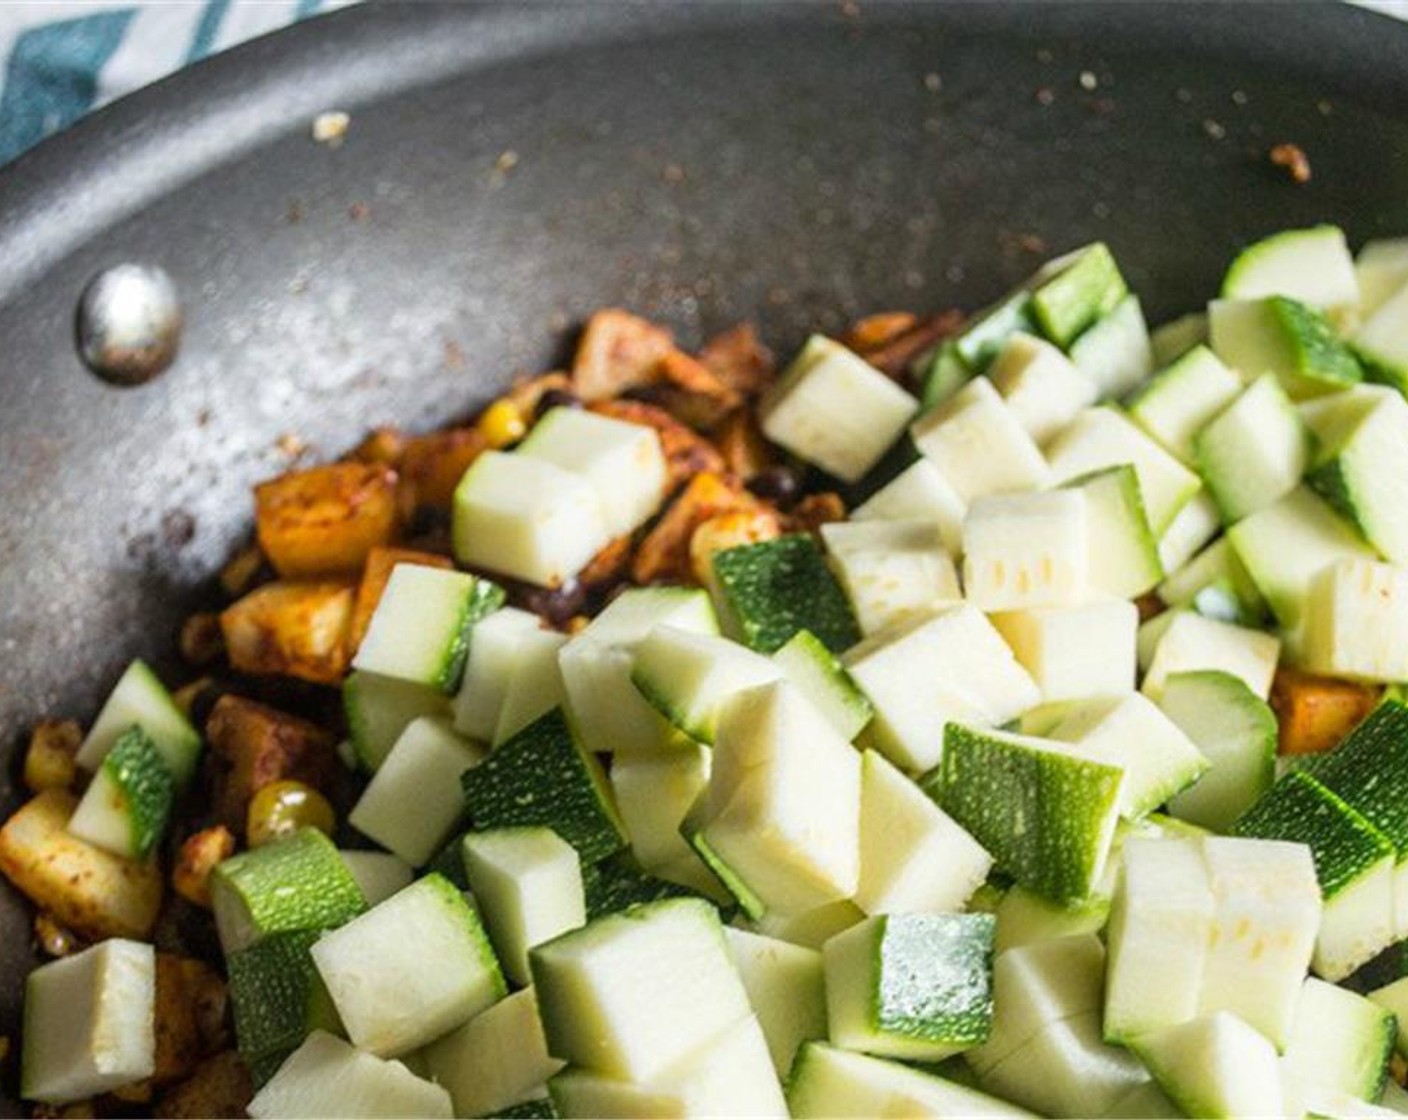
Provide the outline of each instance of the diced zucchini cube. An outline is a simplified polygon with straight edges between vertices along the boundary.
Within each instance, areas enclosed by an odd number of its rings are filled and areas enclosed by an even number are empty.
[[[851,512],[851,521],[898,521],[925,520],[937,525],[943,545],[954,556],[962,553],[962,527],[967,505],[940,470],[928,459],[921,457]]]
[[[1120,695],[1134,690],[1136,670],[1135,641],[1139,613],[1132,602],[1116,599],[1078,606],[1033,609],[992,614],[991,621],[1041,691],[1044,703]]]
[[[811,534],[801,533],[726,549],[713,555],[712,569],[717,590],[721,618],[732,635],[762,653],[773,653],[803,628],[812,631],[830,650],[841,651],[856,643],[860,636],[848,602]]]
[[[1312,671],[1350,679],[1388,683],[1408,680],[1408,568],[1360,559],[1343,559],[1321,571],[1313,582],[1306,608],[1306,622],[1300,660]]]
[[[1038,328],[1031,314],[1030,293],[1023,288],[1011,292],[996,303],[976,313],[950,343],[953,352],[970,371],[977,373],[990,371],[993,364],[1010,338],[1022,333],[1029,335]]]
[[[1129,839],[1123,847],[1121,868],[1110,914],[1103,1030],[1107,1040],[1123,1043],[1137,1036],[1196,1018],[1214,917],[1214,899],[1200,841],[1189,839]]]
[[[993,1008],[991,982],[994,917],[986,914],[884,914],[875,916],[827,941],[824,951],[829,1039],[842,1048],[910,1060],[937,1061],[987,1040],[990,1032]]]
[[[155,952],[151,945],[114,937],[71,956],[52,961],[30,972],[25,981],[23,1047],[19,1090],[24,1098],[57,1106],[96,1095],[150,1077],[155,1067]]]
[[[1131,398],[1128,404],[1130,419],[1185,464],[1193,462],[1193,437],[1243,392],[1242,380],[1204,345],[1198,344],[1156,375]]]
[[[871,635],[912,614],[958,604],[963,597],[953,559],[943,545],[938,525],[926,520],[890,521],[832,522],[821,527],[821,535],[862,635]]]
[[[353,668],[453,693],[459,688],[469,647],[469,634],[477,622],[499,608],[504,598],[503,590],[470,574],[404,563],[395,566],[353,662]]]
[[[870,741],[901,768],[914,772],[931,769],[942,756],[944,727],[949,720],[1000,725],[1039,703],[1040,692],[987,618],[972,605],[962,605],[940,613],[909,620],[862,643],[844,656],[847,669],[875,707],[875,717],[866,733]]]
[[[1101,390],[1095,380],[1080,370],[1055,346],[1030,334],[1016,333],[1009,338],[993,362],[988,375],[1024,430],[1039,444],[1045,443],[1060,431],[1080,411],[1096,402]]]
[[[161,751],[139,724],[122,734],[105,755],[67,826],[74,835],[125,859],[146,860],[166,833],[176,794],[176,783]]]
[[[944,809],[994,856],[997,867],[1028,887],[1058,901],[1076,901],[1088,895],[1104,873],[1126,780],[1124,767],[1081,756],[1072,748],[1051,741],[948,723],[941,765],[923,783]]]
[[[280,1061],[297,1048],[313,1030],[341,1033],[340,1019],[310,954],[311,947],[323,934],[319,929],[274,934],[245,949],[227,955],[226,962],[236,1035],[241,1056],[254,1068],[273,1060]]]
[[[993,860],[985,849],[945,813],[908,778],[873,749],[862,756],[860,839],[860,878],[854,901],[869,914],[959,911],[987,877]]]
[[[212,906],[222,947],[227,955],[253,944],[264,936],[278,932],[336,928],[366,910],[366,900],[332,841],[315,828],[302,828],[289,837],[239,854],[218,864],[211,877]]]
[[[994,911],[997,922],[995,937],[995,950],[999,955],[1011,949],[1036,943],[1086,934],[1098,934],[1106,928],[1111,908],[1110,896],[1096,892],[1081,902],[1070,904],[1057,903],[1019,885],[1014,885],[1003,894]]]
[[[1220,670],[1240,678],[1255,694],[1264,699],[1268,696],[1280,653],[1280,642],[1272,635],[1187,612],[1178,612],[1155,644],[1141,690],[1151,698],[1157,700],[1168,677],[1176,673],[1206,670]]]
[[[1227,537],[1221,537],[1206,547],[1187,563],[1166,578],[1157,589],[1158,598],[1170,608],[1189,608],[1206,617],[1243,625],[1259,625],[1264,621],[1267,611],[1266,602]]]
[[[1283,1048],[1289,1037],[1301,985],[1309,966],[1321,920],[1322,906],[1311,849],[1305,844],[1282,841],[1207,836],[1202,843],[1214,899],[1214,921],[1198,1009],[1202,1017],[1225,1011],[1240,1017],[1272,1042],[1277,1049]]]
[[[1221,1012],[1146,1035],[1132,1045],[1163,1090],[1187,1115],[1225,1118],[1246,1116],[1285,1115],[1277,1050],[1261,1033],[1233,1014]]]
[[[455,557],[460,563],[550,588],[558,587],[572,579],[611,538],[599,494],[591,482],[544,459],[489,450],[478,457],[457,486],[454,497],[452,526]]]
[[[1408,977],[1404,977],[1367,993],[1367,998],[1391,1014],[1395,1017],[1395,1044],[1399,1053],[1408,1052]]]
[[[771,660],[735,642],[719,636],[685,631],[669,626],[659,626],[636,646],[632,679],[642,695],[684,733],[697,741],[713,743],[720,708],[732,694],[780,679],[783,673]]]
[[[588,1069],[570,1067],[551,1079],[549,1089],[556,1112],[567,1117],[616,1117],[622,1120],[657,1120],[662,1117],[756,1117],[760,1120],[785,1120],[787,1113],[781,1087],[770,1060],[766,1041],[755,1017],[750,1016],[724,1032],[667,1073],[646,1082],[620,1079]]]
[[[1106,963],[1106,952],[1097,935],[1087,934],[1038,942],[1001,952],[994,961],[992,983],[993,1013],[991,1034],[985,1043],[964,1053],[967,1062],[981,1078],[1057,1023],[1101,1011]]]
[[[1310,438],[1305,426],[1275,375],[1267,374],[1256,379],[1233,403],[1205,426],[1194,439],[1195,462],[1226,523],[1235,522],[1278,500],[1298,485],[1310,459]]]
[[[1048,449],[1048,458],[1053,478],[1059,482],[1070,481],[1109,467],[1130,464],[1135,470],[1151,529],[1156,534],[1163,534],[1178,513],[1202,487],[1199,478],[1113,406],[1103,406],[1083,411],[1055,438]]]
[[[1047,464],[1034,441],[988,379],[977,377],[942,405],[922,417],[911,429],[911,436],[919,451],[936,467],[964,504],[986,494],[1024,491],[1042,487],[1051,479]]]
[[[1124,599],[1135,598],[1150,590],[1164,574],[1158,539],[1150,526],[1137,474],[1133,466],[1125,464],[1106,468],[1065,483],[1062,489],[1081,495],[1085,500],[1087,583],[1092,592]],[[1179,518],[1192,506],[1191,502],[1178,514]]]
[[[1355,385],[1363,379],[1363,369],[1347,344],[1340,340],[1327,317],[1307,305],[1285,297],[1275,296],[1264,299],[1246,300],[1216,300],[1209,305],[1211,347],[1220,359],[1249,381],[1269,372],[1278,376],[1290,398],[1301,401]]]
[[[351,1040],[358,1048],[386,1058],[405,1054],[465,1023],[507,993],[502,971],[476,914],[452,882],[433,872],[315,943],[310,952]]]
[[[454,699],[454,727],[462,734],[486,744],[493,741],[511,684],[520,672],[529,647],[524,635],[540,630],[541,623],[538,617],[530,612],[511,607],[504,607],[485,617],[475,626],[460,688]]]
[[[698,819],[691,822],[712,851],[765,908],[795,913],[854,895],[860,876],[861,758],[816,709],[784,681],[735,694],[720,714],[711,778]]]
[[[873,718],[873,707],[838,658],[810,631],[802,630],[773,654],[773,660],[782,670],[785,678],[828,719],[844,738],[852,741]]]
[[[693,866],[701,880],[710,879],[708,890],[662,877],[667,869],[659,869],[659,875],[638,870],[625,857],[618,856],[582,868],[587,919],[592,921],[610,914],[619,913],[640,904],[680,898],[701,899],[715,903],[732,902],[730,897],[699,863],[698,859],[693,859]],[[668,869],[673,876],[678,865],[672,865]]]
[[[702,1050],[713,1040],[751,1015],[746,992],[732,964],[716,910],[703,900],[675,899],[642,905],[595,921],[530,951],[530,964],[550,1055],[613,1077],[646,1083]]]
[[[644,754],[618,754],[613,760],[609,775],[618,808],[630,840],[632,853],[644,869],[654,870],[692,856],[692,851],[679,830],[685,816],[708,782],[711,758],[708,748],[695,743],[685,743],[671,750]]]
[[[594,751],[636,754],[669,746],[677,734],[670,723],[642,696],[631,679],[636,646],[658,625],[705,634],[718,634],[718,623],[708,592],[698,588],[653,587],[626,589],[564,647],[558,657],[569,708],[583,741]]]
[[[1033,313],[1046,336],[1062,348],[1068,348],[1092,324],[1115,309],[1127,293],[1127,287],[1111,252],[1104,243],[1096,242],[1048,263],[1029,283]]]
[[[1071,360],[1081,373],[1095,383],[1102,398],[1120,398],[1145,381],[1154,369],[1154,360],[1148,330],[1138,296],[1128,294],[1070,345],[1069,352]]]
[[[426,864],[447,841],[465,811],[460,785],[461,774],[482,761],[485,751],[455,734],[445,717],[420,717],[407,727],[351,811],[348,820],[358,830],[417,868]]]
[[[823,957],[821,951],[726,926],[725,933],[731,958],[748,995],[749,1002],[765,1036],[777,1075],[785,1079],[797,1052],[807,1040],[826,1038],[827,1026]]]
[[[1159,539],[1158,548],[1159,561],[1164,572],[1174,572],[1180,568],[1215,537],[1222,527],[1220,514],[1215,502],[1205,491],[1199,491],[1178,513]]]
[[[1306,980],[1298,1000],[1292,1032],[1281,1063],[1289,1115],[1305,1114],[1327,1095],[1342,1095],[1367,1101],[1377,1100],[1382,1092],[1398,1032],[1395,1013],[1384,1005],[1357,993],[1312,977]]]
[[[1059,490],[1028,494],[987,495],[974,501],[964,525],[965,554],[963,566],[963,582],[967,600],[984,612],[1070,605],[1086,596],[1088,578],[1086,500],[1080,491]]]
[[[1355,333],[1352,342],[1355,353],[1367,368],[1373,379],[1392,386],[1401,392],[1408,387],[1408,337],[1405,333],[1403,323],[1408,310],[1408,274],[1404,274],[1398,287],[1375,309],[1364,308],[1368,317]]]
[[[441,689],[355,670],[345,680],[342,688],[343,702],[350,739],[359,764],[367,771],[375,772],[407,726],[421,716],[444,716],[450,713],[450,702]],[[484,624],[509,611],[505,610],[483,619]],[[476,625],[476,644],[481,631]]]
[[[1222,296],[1231,299],[1257,299],[1270,296],[1286,296],[1320,308],[1351,307],[1359,302],[1359,287],[1355,268],[1342,230],[1333,225],[1324,224],[1313,227],[1281,231],[1254,243],[1241,251],[1229,267],[1222,284]]]
[[[563,1063],[549,1056],[535,992],[530,987],[504,998],[448,1034],[425,1047],[420,1056],[429,1077],[451,1093],[456,1116],[488,1116],[541,1096],[549,1078],[561,1069]]]
[[[401,1061],[385,1060],[364,1052],[322,1030],[313,1032],[254,1097],[246,1109],[253,1120],[280,1120],[287,1117],[336,1118],[356,1117],[381,1120],[415,1116],[431,1120],[449,1120],[453,1116],[451,1096],[444,1088],[412,1073]]]
[[[770,912],[752,921],[748,927],[763,935],[810,948],[821,949],[830,937],[863,921],[867,915],[850,900],[841,900],[797,914],[785,915]]]
[[[1340,559],[1358,557],[1372,560],[1378,558],[1350,524],[1346,523],[1330,506],[1306,487],[1298,487],[1280,500],[1231,527],[1226,536],[1283,629],[1292,631],[1300,624],[1313,580],[1322,570]]]
[[[1342,438],[1324,448],[1307,478],[1307,483],[1361,531],[1366,540],[1393,563],[1408,563],[1408,522],[1398,481],[1408,469],[1408,402],[1398,393],[1383,393]]]
[[[1216,670],[1174,674],[1167,679],[1158,703],[1161,710],[1179,727],[1207,758],[1210,766],[1194,785],[1172,797],[1168,810],[1175,818],[1223,833],[1273,784],[1278,733],[1275,713],[1240,678]]]
[[[354,850],[342,849],[340,854],[344,864],[363,893],[369,906],[374,906],[410,884],[414,877],[414,870],[407,862],[392,853],[368,850]]]
[[[567,695],[559,664],[560,653],[567,643],[567,636],[555,631],[537,628],[519,633],[514,670],[504,691],[498,719],[491,742],[497,747],[549,711],[567,706]]]
[[[495,829],[466,835],[462,844],[468,882],[506,975],[517,985],[529,984],[528,953],[532,947],[586,924],[586,907],[580,860],[574,848],[547,827]]]
[[[150,668],[141,660],[134,660],[124,672],[105,702],[76,755],[76,763],[88,771],[97,771],[104,757],[133,726],[140,726],[160,752],[178,787],[183,787],[194,772],[201,750],[201,737]]]
[[[1402,238],[1368,240],[1361,248],[1354,261],[1354,269],[1359,289],[1359,311],[1366,317],[1371,316],[1391,297],[1408,286],[1408,239]]]
[[[943,403],[976,376],[959,354],[952,340],[948,340],[917,358],[910,368],[916,384],[920,386],[920,408],[921,414]]]
[[[797,1120],[868,1120],[875,1117],[919,1116],[989,1118],[1031,1118],[1033,1114],[964,1085],[903,1063],[842,1050],[822,1042],[810,1042],[801,1049],[787,1086],[789,1113]]]
[[[1159,325],[1150,332],[1150,339],[1156,367],[1163,368],[1171,365],[1197,347],[1206,344],[1208,337],[1207,316],[1205,310],[1186,313]]]
[[[558,407],[544,415],[517,449],[517,454],[551,463],[587,481],[597,493],[606,530],[611,538],[631,533],[655,513],[664,497],[668,471],[656,429],[583,410]]]
[[[918,409],[918,402],[891,380],[836,341],[814,334],[763,402],[761,409],[762,429],[767,438],[844,481],[853,483],[867,473],[893,444]]]
[[[494,750],[483,763],[465,772],[461,782],[470,819],[476,829],[542,825],[552,829],[579,851],[584,864],[599,860],[625,847],[626,840],[608,783],[597,759],[576,735],[561,709],[544,715]]]

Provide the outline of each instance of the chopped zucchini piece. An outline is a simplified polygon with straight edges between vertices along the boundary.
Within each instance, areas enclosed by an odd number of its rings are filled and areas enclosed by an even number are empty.
[[[1239,397],[1198,433],[1194,440],[1195,459],[1200,472],[1226,523],[1233,523],[1280,499],[1298,485],[1310,461],[1310,435],[1276,376],[1269,374],[1257,378]]]
[[[353,671],[345,680],[342,688],[343,702],[350,739],[359,764],[366,771],[375,772],[407,726],[421,716],[443,716],[450,712],[449,700],[440,689],[365,672]],[[486,627],[490,620],[511,612],[503,610],[484,620]],[[476,640],[481,635],[476,626]]]
[[[166,833],[176,793],[176,782],[160,749],[139,725],[122,734],[104,757],[67,826],[74,835],[125,859],[146,860]]]
[[[967,369],[975,373],[990,372],[993,364],[1009,341],[1020,334],[1028,334],[1037,328],[1031,313],[1030,294],[1019,288],[991,306],[975,314],[972,320],[948,344]]]
[[[786,679],[827,718],[844,738],[852,741],[870,721],[873,715],[873,707],[837,657],[810,631],[802,630],[773,654],[773,660],[782,670]]]
[[[1280,652],[1280,640],[1266,633],[1203,617],[1192,612],[1177,612],[1154,646],[1142,686],[1143,692],[1156,701],[1161,696],[1167,677],[1179,673],[1207,670],[1221,670],[1239,678],[1260,698],[1265,699],[1269,694]]]
[[[807,1040],[826,1038],[827,1016],[822,953],[818,950],[732,928],[724,928],[731,958],[747,993],[750,1005],[763,1031],[778,1076],[786,1078],[797,1052]]]
[[[1108,312],[1086,330],[1069,347],[1070,358],[1080,372],[1095,383],[1102,398],[1120,398],[1145,381],[1153,371],[1154,361],[1148,330],[1138,296],[1127,294]]]
[[[660,625],[636,647],[632,679],[641,693],[683,733],[698,742],[713,743],[720,711],[728,699],[736,693],[781,679],[783,671],[765,656],[721,636],[689,632]]]
[[[851,521],[929,521],[937,526],[943,546],[954,556],[962,553],[962,527],[967,505],[935,464],[927,459],[919,458],[850,513]]]
[[[1322,570],[1312,583],[1306,608],[1304,637],[1300,648],[1301,662],[1312,671],[1359,681],[1391,683],[1408,680],[1408,568],[1361,559],[1343,559]]]
[[[1078,491],[1055,490],[1028,494],[987,495],[976,500],[970,508],[964,526],[965,555],[963,565],[964,594],[973,605],[986,612],[1070,605],[1085,597],[1088,582],[1087,513],[1085,495]]]
[[[1234,1015],[1222,1011],[1144,1036],[1131,1044],[1166,1094],[1189,1115],[1213,1118],[1284,1115],[1279,1065],[1275,1047],[1260,1033]]]
[[[772,654],[802,629],[809,629],[831,650],[840,651],[854,644],[860,636],[845,596],[811,535],[802,533],[735,547],[716,553],[711,561],[721,603],[721,614],[728,628],[751,648]]]
[[[987,378],[972,380],[944,404],[925,415],[911,427],[911,436],[921,455],[934,464],[964,504],[986,494],[1017,492],[1043,487],[1050,479],[1050,472],[1039,448]]]
[[[493,743],[511,686],[529,659],[530,635],[541,632],[539,618],[530,612],[505,606],[484,618],[475,626],[460,689],[454,699],[454,726],[461,734],[484,743]]]
[[[1024,429],[1039,445],[1048,442],[1081,410],[1094,404],[1100,394],[1100,386],[1052,344],[1029,334],[1019,332],[1008,338],[989,370],[989,377]]]
[[[695,887],[662,877],[667,873],[674,874],[677,864],[659,870],[659,877],[636,870],[620,854],[595,865],[584,866],[582,870],[587,918],[591,920],[624,911],[639,904],[678,898],[702,899],[717,904],[716,894],[728,894],[714,881],[708,894]],[[698,859],[691,857],[694,867],[700,867]],[[701,868],[701,878],[710,874]]]
[[[753,921],[749,927],[759,933],[791,943],[820,950],[830,937],[862,921],[867,916],[850,900],[842,900],[793,915],[768,913]]]
[[[954,560],[944,547],[938,526],[929,520],[871,521],[832,522],[821,527],[822,538],[849,602],[861,634],[871,635],[912,615],[963,601]]]
[[[1210,544],[1177,571],[1168,576],[1158,587],[1156,592],[1160,600],[1171,608],[1189,608],[1206,617],[1241,625],[1258,626],[1265,620],[1267,605],[1228,538],[1222,537]]]
[[[1361,995],[1312,977],[1306,980],[1299,999],[1292,1032],[1282,1060],[1283,1078],[1288,1107],[1286,1115],[1303,1115],[1311,1111],[1312,1102],[1330,1095],[1343,1095],[1368,1101],[1378,1100],[1388,1075],[1388,1064],[1396,1043],[1397,1023],[1393,1012]]]
[[[1019,885],[1014,885],[1003,894],[994,911],[997,922],[994,947],[997,954],[1026,945],[1085,934],[1099,934],[1107,926],[1112,901],[1108,895],[1097,892],[1078,902],[1070,904],[1057,903]]]
[[[1124,599],[1135,598],[1150,590],[1164,574],[1160,556],[1159,541],[1150,527],[1136,471],[1131,464],[1104,468],[1066,483],[1062,488],[1083,495],[1086,506],[1087,562],[1087,581],[1092,592]]]
[[[1151,345],[1157,367],[1166,367],[1187,354],[1200,345],[1206,344],[1208,336],[1208,325],[1206,312],[1199,311],[1186,313],[1151,330]]]
[[[1327,317],[1302,302],[1279,296],[1264,299],[1215,301],[1209,306],[1211,345],[1218,357],[1249,381],[1269,372],[1277,375],[1291,399],[1304,400],[1359,384],[1363,377],[1362,367],[1347,344],[1340,340]]]
[[[680,833],[680,826],[686,814],[708,782],[711,758],[708,748],[692,743],[669,751],[646,754],[619,754],[614,758],[609,777],[634,856],[645,869],[657,869],[690,856],[691,848]]]
[[[959,356],[951,340],[940,345],[921,357],[913,368],[915,372],[915,383],[920,386],[920,415],[942,404],[974,377],[974,373]]]
[[[1063,348],[1069,348],[1086,329],[1113,311],[1126,296],[1128,289],[1111,252],[1105,244],[1096,242],[1048,264],[1031,282],[1031,302],[1033,315],[1047,337]]]
[[[1198,344],[1156,375],[1133,396],[1128,404],[1129,415],[1134,422],[1186,465],[1194,460],[1194,437],[1243,392],[1242,380],[1204,345]]]
[[[352,1042],[359,1048],[385,1058],[406,1054],[458,1027],[508,993],[503,975],[479,919],[457,888],[443,877],[432,873],[314,943],[310,953]]]
[[[1352,342],[1355,353],[1364,364],[1371,379],[1386,384],[1401,392],[1408,388],[1408,341],[1403,330],[1403,317],[1408,308],[1408,276],[1404,276],[1404,282],[1373,311],[1354,334]]]
[[[229,954],[226,958],[231,1003],[240,1054],[253,1069],[261,1065],[280,1063],[316,1029],[340,1035],[341,1021],[309,952],[313,944],[324,934],[320,929],[275,933],[249,947]]]
[[[1215,537],[1221,528],[1220,515],[1216,504],[1205,491],[1199,491],[1178,513],[1159,539],[1158,554],[1163,572],[1173,572],[1178,570]]]
[[[576,847],[584,863],[595,862],[621,849],[626,843],[621,822],[599,762],[580,741],[562,711],[555,708],[496,748],[483,763],[465,772],[461,780],[470,820],[477,829],[540,825],[554,829],[564,840]]]
[[[1070,607],[1046,608],[992,614],[991,621],[1041,691],[1043,703],[1125,694],[1133,690],[1136,676],[1135,638],[1139,613],[1133,603],[1118,598]]]
[[[201,737],[150,668],[141,660],[134,660],[124,672],[107,699],[75,756],[79,767],[95,772],[106,755],[132,726],[140,726],[159,750],[178,787],[184,787],[194,772],[201,749]]]
[[[399,857],[389,852],[343,849],[340,853],[344,863],[366,898],[368,906],[373,906],[410,884],[415,875],[412,867]]]
[[[1340,440],[1323,448],[1307,478],[1307,483],[1348,519],[1383,556],[1394,563],[1408,563],[1408,513],[1404,509],[1399,480],[1408,469],[1408,401],[1395,392],[1382,394]]]
[[[1343,231],[1336,226],[1324,224],[1308,228],[1281,231],[1256,242],[1242,250],[1229,267],[1222,284],[1222,296],[1231,299],[1256,299],[1269,296],[1287,296],[1321,308],[1352,307],[1359,302],[1359,284]]]

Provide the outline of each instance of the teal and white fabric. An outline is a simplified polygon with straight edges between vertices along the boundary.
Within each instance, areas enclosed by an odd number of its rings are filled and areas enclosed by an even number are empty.
[[[103,104],[230,46],[338,6],[347,0],[163,0],[0,0],[0,165]]]

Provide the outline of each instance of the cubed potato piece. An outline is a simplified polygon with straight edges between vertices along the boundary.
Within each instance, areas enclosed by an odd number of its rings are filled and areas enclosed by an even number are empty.
[[[361,643],[395,565],[401,563],[444,569],[452,568],[454,563],[447,557],[417,550],[378,546],[369,552],[356,594],[349,631],[348,648],[354,653]]]
[[[734,481],[716,471],[704,471],[694,477],[644,537],[636,553],[632,566],[632,577],[639,585],[664,580],[689,581],[691,577],[690,549],[695,530],[705,522],[726,513],[756,510],[759,503]]]
[[[346,673],[350,659],[348,636],[354,605],[354,589],[341,582],[276,582],[264,585],[237,601],[220,615],[230,663],[235,669],[256,674],[283,674],[318,683],[337,684]]]
[[[215,811],[220,820],[237,834],[243,831],[251,796],[266,785],[284,779],[298,780],[316,789],[325,788],[337,763],[332,738],[327,731],[305,720],[235,695],[224,695],[216,703],[207,721],[206,734],[211,746],[211,761],[216,777]]]
[[[192,834],[183,841],[178,851],[177,861],[172,873],[172,884],[176,892],[193,904],[209,909],[211,905],[209,877],[215,866],[235,853],[236,845],[234,834],[225,825],[217,825]]]
[[[450,507],[455,489],[466,470],[489,445],[476,426],[449,429],[408,439],[405,445],[400,466],[400,474],[404,508],[424,507],[446,509]]]
[[[654,324],[620,309],[604,308],[593,314],[584,327],[573,361],[572,374],[573,387],[584,400],[592,401],[615,397],[629,388],[654,382],[661,361],[674,349],[672,333],[666,328]]]
[[[1318,676],[1283,666],[1278,669],[1273,680],[1270,703],[1277,716],[1279,731],[1279,753],[1286,755],[1319,753],[1333,749],[1344,737],[1376,707],[1383,691],[1377,686]]]
[[[211,965],[197,959],[159,952],[156,956],[155,991],[155,1067],[151,1080],[159,1086],[188,1077],[211,1048],[207,1022],[215,1010],[222,1019],[226,998],[225,982]]]
[[[78,800],[68,791],[45,790],[23,806],[0,829],[0,871],[41,909],[48,910],[63,925],[90,938],[121,937],[144,939],[151,935],[162,899],[163,881],[155,861],[139,863],[114,856],[71,835],[65,828]]]
[[[752,323],[743,322],[709,339],[699,351],[699,360],[717,375],[724,383],[745,396],[753,396],[761,392],[771,384],[775,375],[775,362],[772,352],[762,344]]]
[[[255,487],[256,531],[260,546],[282,578],[304,578],[330,574],[355,572],[363,566],[370,548],[389,543],[397,531],[396,473],[382,465],[362,462],[342,462],[291,472]]]
[[[76,755],[83,738],[82,731],[76,722],[69,720],[62,721],[44,720],[34,725],[24,762],[24,783],[31,791],[37,793],[47,789],[68,789],[72,787],[76,773]]]
[[[168,1120],[197,1120],[214,1117],[243,1117],[246,1113],[246,1107],[253,1096],[253,1085],[248,1068],[239,1054],[231,1050],[223,1052],[201,1063],[190,1077],[162,1095],[154,1110],[154,1116]]]

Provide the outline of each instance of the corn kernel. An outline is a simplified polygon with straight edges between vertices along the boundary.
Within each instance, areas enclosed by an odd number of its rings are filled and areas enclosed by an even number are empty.
[[[521,440],[527,432],[527,427],[522,414],[514,403],[505,397],[490,405],[480,416],[477,423],[478,429],[491,449],[501,449]]]

